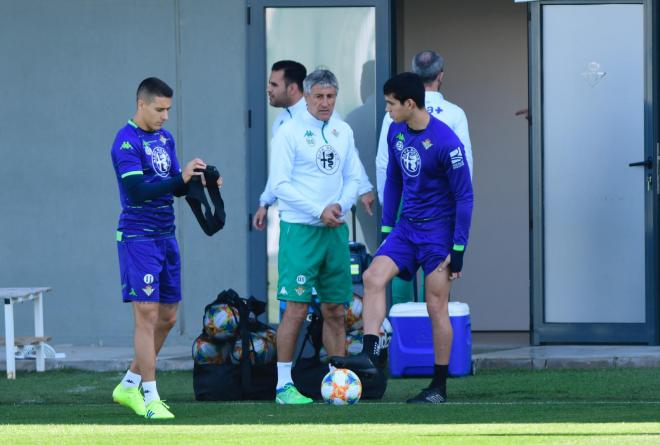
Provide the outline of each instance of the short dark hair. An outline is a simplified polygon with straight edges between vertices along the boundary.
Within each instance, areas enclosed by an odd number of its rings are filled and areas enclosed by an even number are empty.
[[[150,77],[143,80],[138,87],[136,95],[137,100],[142,99],[150,103],[154,97],[160,97],[173,98],[173,90],[163,81],[155,77]]]
[[[278,71],[283,70],[283,76],[286,86],[292,83],[297,84],[301,93],[303,90],[303,81],[307,75],[307,71],[304,65],[298,62],[290,60],[282,60],[275,62],[272,66],[271,71]]]
[[[417,74],[410,72],[403,72],[405,73],[398,74],[391,78],[384,84],[383,89],[384,95],[391,95],[396,99],[402,103],[409,99],[414,101],[418,108],[423,109],[425,105],[425,90],[424,85],[421,79]]]

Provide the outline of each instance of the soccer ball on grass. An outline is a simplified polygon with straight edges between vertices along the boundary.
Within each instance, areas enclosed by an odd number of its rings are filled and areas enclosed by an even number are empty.
[[[321,393],[323,398],[328,404],[337,405],[351,405],[357,403],[360,399],[362,392],[362,385],[360,380],[356,374],[352,371],[347,369],[341,369],[337,368],[326,374],[321,383]]]

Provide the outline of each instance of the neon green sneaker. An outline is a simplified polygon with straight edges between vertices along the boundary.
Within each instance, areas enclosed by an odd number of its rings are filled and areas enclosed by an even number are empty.
[[[115,388],[112,393],[113,401],[132,409],[137,415],[143,416],[146,414],[146,410],[143,397],[139,389],[140,388],[125,388],[120,382]]]
[[[313,400],[301,394],[295,387],[292,383],[288,383],[281,388],[276,390],[276,395],[275,402],[278,404],[306,404],[313,403]]]
[[[154,400],[146,406],[146,411],[145,418],[150,419],[172,419],[175,417],[174,414],[169,411],[169,406],[165,404],[163,400]]]

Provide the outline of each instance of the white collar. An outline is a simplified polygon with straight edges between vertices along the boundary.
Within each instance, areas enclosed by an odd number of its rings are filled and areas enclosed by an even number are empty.
[[[425,97],[430,97],[431,99],[435,99],[444,100],[443,94],[438,91],[426,91],[425,93]]]
[[[330,124],[330,121],[332,121],[334,116],[334,112],[328,121],[324,121],[320,120],[315,117],[306,109],[301,115],[303,120],[308,124],[316,128],[321,128],[325,126]]]
[[[297,102],[289,107],[285,107],[289,112],[292,116],[293,116],[300,112],[304,110],[306,110],[306,102],[304,98],[305,97],[301,97],[298,102]]]

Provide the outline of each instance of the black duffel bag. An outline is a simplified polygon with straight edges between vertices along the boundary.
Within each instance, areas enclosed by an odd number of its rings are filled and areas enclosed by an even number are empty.
[[[229,361],[221,364],[203,364],[195,363],[193,373],[193,387],[196,400],[201,401],[263,400],[273,399],[277,380],[276,362],[256,365],[253,361],[254,346],[251,333],[270,329],[269,325],[259,322],[256,318],[265,311],[265,304],[251,296],[248,300],[241,298],[234,290],[230,289],[222,292],[217,296],[216,300],[206,307],[216,304],[226,304],[238,312],[239,318],[238,329],[242,347],[239,364],[235,364]]]

